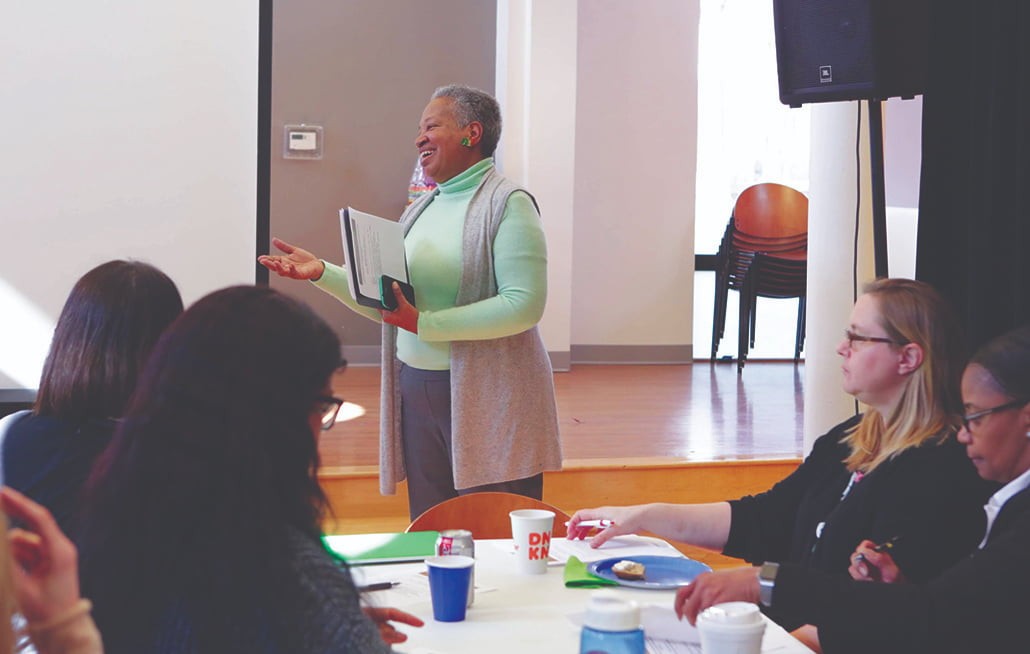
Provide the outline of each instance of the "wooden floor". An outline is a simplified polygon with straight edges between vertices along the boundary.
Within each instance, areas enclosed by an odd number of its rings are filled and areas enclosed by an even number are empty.
[[[802,448],[802,369],[790,363],[749,362],[740,378],[733,363],[668,366],[577,366],[570,372],[554,375],[565,457],[562,471],[544,473],[544,500],[569,513],[587,506],[652,502],[714,502],[764,490],[796,468]],[[328,534],[402,531],[409,524],[405,485],[401,484],[395,496],[379,495],[377,473],[379,368],[352,368],[334,378],[334,392],[366,413],[324,432],[320,446],[323,462],[320,480],[333,509],[324,526]],[[681,551],[716,568],[742,565],[742,561],[678,543]]]
[[[664,458],[681,461],[715,461],[794,458],[801,456],[803,437],[803,363],[752,361],[738,377],[735,363],[653,366],[576,365],[571,371],[554,374],[564,455],[567,460],[603,459],[617,461],[629,458]],[[354,405],[344,408],[364,410],[364,415],[338,424],[322,436],[320,448],[323,468],[375,467],[378,460],[379,409],[379,367],[353,367],[337,375],[333,383],[335,393]]]

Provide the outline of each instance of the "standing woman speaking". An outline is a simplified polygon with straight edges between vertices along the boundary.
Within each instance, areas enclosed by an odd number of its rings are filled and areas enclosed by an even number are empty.
[[[505,491],[541,499],[544,471],[561,468],[561,452],[551,366],[537,327],[546,303],[546,244],[534,197],[497,172],[492,158],[501,134],[500,106],[490,94],[464,85],[438,87],[422,114],[415,142],[423,169],[439,186],[412,204],[399,219],[405,230],[405,251],[417,306],[408,303],[398,288],[393,289],[399,307],[393,312],[362,307],[349,296],[345,269],[321,260],[311,253],[275,238],[272,243],[285,255],[260,256],[258,261],[282,277],[311,281],[355,311],[383,324],[380,472],[381,493],[392,494],[398,482],[407,478],[410,516],[414,518],[433,505],[457,495],[485,491]]]

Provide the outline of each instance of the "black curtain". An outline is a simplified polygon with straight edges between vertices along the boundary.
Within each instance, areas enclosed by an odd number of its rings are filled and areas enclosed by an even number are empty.
[[[922,161],[916,267],[916,277],[934,285],[956,305],[972,348],[1016,326],[1030,322],[1030,3],[1019,0],[952,0],[930,3],[930,59],[923,109]]]

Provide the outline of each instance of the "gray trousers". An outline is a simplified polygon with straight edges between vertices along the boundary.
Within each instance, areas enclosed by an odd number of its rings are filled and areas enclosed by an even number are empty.
[[[492,491],[513,493],[542,500],[543,472],[527,478],[455,490],[452,460],[450,370],[433,371],[414,368],[402,364],[400,375],[402,438],[409,504],[409,513],[412,520],[430,507],[451,498],[472,493]]]

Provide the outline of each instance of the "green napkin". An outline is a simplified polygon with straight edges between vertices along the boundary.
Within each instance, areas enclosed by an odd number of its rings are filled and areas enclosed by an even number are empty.
[[[594,588],[618,585],[616,582],[596,576],[588,571],[585,563],[575,556],[570,556],[564,569],[564,583],[566,587],[573,588]]]

